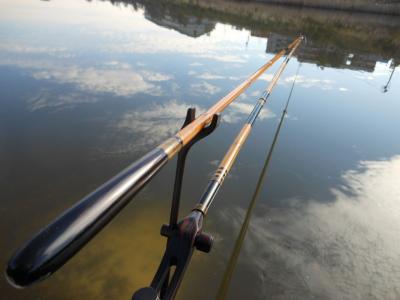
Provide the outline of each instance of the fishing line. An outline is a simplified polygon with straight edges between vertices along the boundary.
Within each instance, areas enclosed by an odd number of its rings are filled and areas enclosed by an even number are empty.
[[[290,90],[288,98],[285,105],[277,128],[275,132],[274,137],[266,158],[250,203],[246,212],[243,224],[239,233],[238,237],[235,242],[234,248],[230,257],[221,282],[216,298],[218,300],[222,300],[226,299],[227,293],[229,289],[230,282],[234,273],[244,240],[249,226],[252,213],[258,198],[260,192],[264,184],[264,178],[270,162],[274,148],[276,144],[282,125],[287,113],[287,109],[291,99],[293,92],[295,83],[297,79],[301,65],[300,61]]]

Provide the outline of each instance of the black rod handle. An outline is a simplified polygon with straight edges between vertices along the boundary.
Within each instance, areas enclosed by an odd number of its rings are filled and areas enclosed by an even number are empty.
[[[73,206],[46,227],[39,232],[23,247],[17,251],[9,261],[6,273],[8,279],[14,286],[24,287],[49,276],[64,264],[100,231],[161,168],[168,160],[168,155],[161,146],[153,150],[134,163]]]

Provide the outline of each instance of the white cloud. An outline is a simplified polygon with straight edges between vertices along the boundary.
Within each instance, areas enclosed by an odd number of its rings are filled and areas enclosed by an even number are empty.
[[[124,145],[118,142],[118,148],[113,151],[117,153],[148,149],[155,146],[174,134],[179,130],[186,115],[187,108],[194,106],[187,103],[171,100],[165,103],[153,105],[145,110],[141,109],[130,111],[124,114],[120,119],[116,121],[112,128],[117,129],[118,132],[130,132],[134,134],[134,143],[128,142]],[[252,111],[253,106],[249,104],[237,102],[233,102],[229,107],[227,111],[223,113],[223,121],[232,123],[240,121],[248,115]],[[266,108],[261,111],[259,118],[264,119],[269,118],[275,115]],[[195,105],[197,115],[202,113],[204,109]]]
[[[15,43],[2,43],[4,44],[0,44],[0,51],[5,52],[9,52],[15,54],[45,54],[62,58],[63,57],[72,57],[73,55],[69,52],[67,48],[63,47],[59,47],[37,46],[27,45]]]
[[[186,103],[180,103],[175,100],[170,101],[162,104],[153,105],[148,110],[136,110],[125,113],[117,122],[114,127],[121,131],[128,131],[137,134],[134,144],[128,144],[125,148],[130,151],[135,148],[136,149],[148,148],[150,146],[154,146],[176,133],[180,128],[185,118],[187,109],[194,106]],[[204,110],[196,105],[196,114],[198,115]]]
[[[49,90],[42,90],[37,94],[27,100],[28,110],[33,111],[46,108],[51,108],[57,110],[68,108],[75,108],[78,104],[89,103],[94,103],[98,101],[98,98],[88,95],[84,95],[79,93],[57,94],[54,93]]]
[[[236,63],[236,64],[241,63],[245,63],[247,62],[247,58],[243,57],[244,56],[232,55],[220,54],[216,53],[212,55],[211,55],[207,53],[205,54],[200,54],[196,56],[199,57],[223,62]]]
[[[90,67],[88,68],[83,68],[76,66],[70,66],[63,68],[54,68],[46,70],[33,72],[32,76],[36,79],[45,80],[53,80],[62,83],[75,84],[82,90],[94,92],[107,92],[112,93],[118,96],[129,96],[141,92],[156,95],[160,94],[160,90],[154,85],[144,80],[143,76],[140,74],[131,70],[123,69],[106,69]]]
[[[262,74],[259,78],[261,80],[268,81],[268,82],[272,80],[273,78],[273,74],[264,74],[266,73]]]
[[[211,84],[207,82],[203,81],[203,82],[192,84],[190,86],[192,92],[198,94],[204,94],[204,93],[212,95],[217,93],[221,91],[221,88],[217,86]]]
[[[172,79],[173,79],[173,77],[172,75],[168,75],[156,72],[146,71],[146,70],[140,72],[145,79],[149,81],[157,82],[162,81],[168,81]]]
[[[242,50],[234,39],[223,42],[215,36],[217,32],[213,31],[210,36],[204,36],[194,39],[189,39],[174,31],[161,28],[157,28],[149,32],[139,31],[128,40],[122,42],[117,45],[111,44],[104,45],[103,50],[108,52],[117,53],[135,53],[152,54],[173,53],[174,55],[181,54],[185,54],[190,55],[196,58],[212,60],[223,62],[234,63],[240,67],[251,58],[247,55],[228,54],[226,50],[228,47],[230,51],[238,51]],[[192,66],[199,66],[204,65],[200,62],[196,61],[190,64]],[[148,22],[146,19],[142,22]]]
[[[260,90],[256,90],[254,91],[249,95],[252,97],[260,97],[262,95],[262,91]]]
[[[265,215],[253,218],[244,249],[245,260],[258,275],[259,289],[262,298],[267,294],[265,282],[270,286],[278,286],[285,291],[285,295],[307,295],[307,299],[317,295],[325,299],[397,299],[399,295],[398,284],[400,280],[400,247],[398,234],[400,226],[400,187],[399,183],[400,165],[400,156],[395,156],[386,161],[361,161],[358,169],[345,172],[342,177],[344,185],[332,189],[334,200],[327,203],[294,199],[288,199],[288,206],[265,208]],[[244,214],[242,208],[234,213]]]
[[[130,69],[133,67],[130,64],[118,61],[107,61],[109,62],[104,62],[103,65],[109,67],[109,68],[120,69]]]
[[[10,22],[17,22],[21,24],[28,24],[32,25],[43,24],[53,24],[55,27],[61,25],[70,27],[75,26],[79,26],[82,31],[90,31],[97,30],[99,34],[120,33],[126,33],[144,30],[153,30],[158,29],[156,25],[150,22],[144,22],[143,12],[141,9],[138,13],[134,13],[129,9],[121,9],[113,5],[107,1],[101,1],[91,2],[75,0],[71,0],[67,2],[60,2],[55,5],[51,2],[42,0],[39,4],[34,2],[29,3],[23,0],[14,0],[2,3],[2,9],[0,12],[1,19]]]
[[[172,80],[173,76],[147,70],[134,70],[130,64],[124,62],[114,61],[109,61],[88,67],[82,67],[77,65],[62,63],[56,60],[46,59],[38,59],[8,58],[0,60],[0,65],[10,65],[25,69],[30,72],[32,77],[38,80],[44,80],[55,81],[62,84],[73,84],[82,90],[92,92],[101,92],[112,93],[118,96],[131,96],[138,93],[145,93],[156,96],[161,94],[161,88],[154,83],[156,82]]]
[[[223,116],[222,118],[224,122],[231,123],[236,123],[241,121],[245,118],[250,114],[254,107],[254,106],[255,105],[246,103],[238,102],[233,102],[229,107],[226,112]],[[276,115],[274,113],[270,111],[267,107],[263,107],[258,117],[261,120],[268,118],[272,118]]]
[[[213,74],[206,72],[207,73],[203,73],[197,76],[197,78],[207,80],[212,80],[225,79],[225,77],[220,75]]]
[[[332,89],[335,83],[332,79],[314,78],[306,77],[302,75],[297,75],[297,79],[295,75],[287,77],[284,79],[284,83],[288,84],[293,82],[295,78],[296,78],[296,82],[295,84],[305,88],[318,87],[324,90],[328,90]]]
[[[118,45],[108,44],[104,46],[103,50],[115,53],[132,53],[155,54],[167,53],[191,55],[195,57],[224,62],[234,63],[239,65],[244,63],[249,59],[243,56],[226,54],[225,47],[229,46],[231,51],[235,51],[236,44],[222,46],[219,40],[211,39],[204,37],[200,37],[196,39],[190,39],[183,37],[178,33],[171,31],[164,32],[164,30],[160,29],[151,32],[151,34],[138,33],[133,37],[134,41],[121,42]],[[198,62],[194,64],[198,67]]]
[[[242,92],[242,94],[240,94],[239,98],[238,96],[239,101],[244,100],[249,98],[247,94],[245,93],[247,92]]]
[[[205,80],[238,80],[241,78],[234,76],[226,76],[214,74],[207,72],[200,74],[197,77],[197,78]],[[195,73],[191,75],[195,75],[197,73]]]

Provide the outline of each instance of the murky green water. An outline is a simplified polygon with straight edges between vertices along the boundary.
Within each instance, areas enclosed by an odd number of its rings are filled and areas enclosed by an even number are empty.
[[[215,236],[214,248],[210,254],[195,253],[181,288],[178,299],[214,299],[257,181],[297,68],[301,61],[300,72],[289,109],[228,291],[228,299],[400,299],[400,241],[398,235],[400,223],[400,69],[400,17],[295,9],[221,1],[200,1],[196,4],[180,1],[142,1],[120,2],[72,0],[46,1],[1,0],[0,30],[0,261],[3,268],[13,251],[42,227],[79,199],[179,129],[189,105],[204,111],[244,79],[301,32],[308,38],[287,68],[211,209],[206,222],[206,230]],[[175,164],[170,163],[132,202],[122,213],[83,250],[52,277],[28,289],[14,290],[2,276],[0,282],[0,299],[129,299],[135,290],[149,284],[163,253],[165,241],[159,234],[160,224],[167,222]],[[261,92],[272,78],[275,65],[225,112],[219,129],[191,150],[184,184],[182,214],[188,212],[200,195],[216,165],[228,148]]]

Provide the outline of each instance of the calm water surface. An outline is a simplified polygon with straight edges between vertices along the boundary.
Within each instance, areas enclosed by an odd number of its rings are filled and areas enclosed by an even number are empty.
[[[253,192],[297,68],[301,65],[291,104],[277,143],[228,292],[228,299],[400,299],[400,142],[399,138],[400,118],[400,18],[295,9],[218,1],[198,1],[197,5],[176,1],[140,1],[120,2],[72,0],[48,1],[0,0],[0,246],[0,261],[3,269],[12,252],[43,226],[86,194],[175,132],[180,126],[189,105],[204,111],[254,71],[301,32],[308,38],[287,68],[211,209],[205,227],[216,239],[211,254],[195,253],[179,293],[178,299],[214,299]],[[0,282],[0,299],[130,299],[132,292],[150,283],[164,249],[165,239],[159,236],[160,224],[167,222],[175,164],[170,163],[132,202],[122,213],[83,250],[52,277],[28,289],[14,290],[2,276]],[[211,136],[194,147],[190,154],[184,185],[182,213],[186,213],[199,197],[211,174],[234,138],[261,92],[272,78],[274,66],[223,113],[221,125]]]

